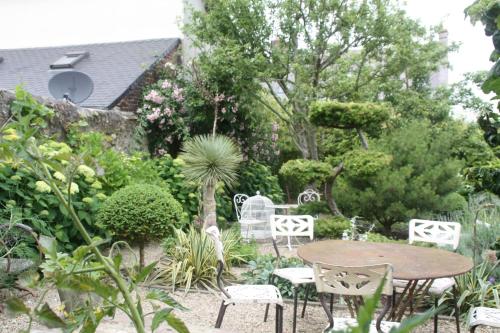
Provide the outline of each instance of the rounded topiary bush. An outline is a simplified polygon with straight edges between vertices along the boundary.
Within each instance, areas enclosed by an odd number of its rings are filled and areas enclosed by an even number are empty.
[[[102,227],[112,232],[119,238],[138,243],[140,249],[141,265],[143,264],[144,258],[143,253],[144,245],[148,240],[160,239],[173,234],[173,227],[178,228],[184,226],[185,220],[182,207],[167,190],[155,185],[138,184],[124,187],[111,195],[103,204],[97,216],[97,223]]]
[[[351,225],[350,221],[346,218],[342,216],[325,216],[316,220],[314,226],[314,234],[315,238],[331,238],[335,239],[337,238],[341,238],[344,231],[350,229]]]

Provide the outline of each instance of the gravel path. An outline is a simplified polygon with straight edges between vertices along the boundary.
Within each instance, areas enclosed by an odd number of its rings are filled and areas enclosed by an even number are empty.
[[[176,311],[177,316],[184,320],[192,333],[267,333],[274,332],[274,309],[271,308],[269,322],[263,323],[263,317],[265,305],[238,305],[228,307],[221,329],[217,330],[213,328],[220,304],[219,295],[205,292],[191,292],[187,294],[176,292],[174,296],[188,311]],[[322,308],[314,303],[307,307],[305,318],[299,318],[297,332],[306,333],[321,332],[327,324],[326,316]],[[98,333],[134,333],[133,326],[126,316],[118,312],[115,318],[105,320],[98,329]],[[0,333],[14,333],[27,327],[27,321],[25,317],[9,318],[4,314],[0,314]],[[285,306],[284,319],[284,332],[291,333],[293,305],[287,302]],[[439,333],[455,333],[454,322],[446,319],[439,319]],[[50,305],[56,307],[59,303],[56,291],[50,291],[46,299]],[[432,333],[432,320],[413,332],[417,333]],[[499,329],[479,328],[476,333],[500,333]],[[59,332],[55,330],[49,331],[35,323],[33,332],[39,333],[44,332]],[[348,316],[348,312],[344,310],[334,310],[334,316]],[[25,298],[26,304],[33,305],[36,299],[32,297]],[[157,332],[173,332],[165,326],[161,326]],[[149,328],[151,318],[149,317],[146,324]],[[150,306],[145,306],[145,312],[150,310]],[[464,326],[463,332],[467,332]]]
[[[263,319],[265,305],[240,305],[228,307],[221,329],[214,329],[213,326],[219,310],[220,300],[218,294],[203,292],[191,292],[186,294],[177,291],[173,296],[184,306],[190,310],[184,311],[176,311],[177,316],[184,320],[192,333],[269,333],[274,332],[274,309],[271,309],[269,321],[264,324]],[[322,332],[327,323],[327,318],[322,308],[316,304],[312,304],[307,307],[305,318],[298,318],[297,333],[305,333]],[[98,333],[134,333],[135,331],[129,319],[123,313],[117,313],[114,319],[105,319],[98,329]],[[5,313],[0,313],[0,333],[13,333],[27,328],[27,317],[8,318]],[[293,304],[286,302],[284,316],[284,333],[291,333]],[[158,245],[149,245],[146,250],[146,263],[160,258],[162,252]],[[454,322],[446,319],[439,319],[439,333],[455,333]],[[45,299],[53,309],[60,304],[56,290],[50,290]],[[433,333],[432,320],[413,332],[417,333]],[[48,330],[35,323],[33,333],[59,332],[56,330]],[[500,333],[500,329],[486,328],[478,328],[475,333]],[[38,295],[28,296],[24,299],[28,306],[34,306]],[[268,244],[260,244],[260,253],[272,253],[272,247]],[[334,310],[334,316],[348,316],[347,310]],[[296,256],[295,249],[291,251],[283,249],[281,254],[285,256]],[[174,331],[163,325],[156,331],[162,333],[169,333]],[[235,272],[237,276],[242,272],[243,268],[236,268]],[[145,304],[145,314],[151,310],[150,306]],[[151,316],[145,321],[148,328],[150,324]],[[463,332],[467,332],[464,326]],[[145,293],[146,289],[140,292]]]

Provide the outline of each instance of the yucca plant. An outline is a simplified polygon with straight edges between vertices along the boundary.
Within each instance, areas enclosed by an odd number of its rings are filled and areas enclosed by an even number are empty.
[[[200,286],[206,289],[216,288],[216,269],[217,261],[214,248],[213,243],[206,233],[195,228],[191,227],[187,232],[180,229],[176,229],[174,242],[165,242],[166,259],[159,264],[157,273],[151,277],[151,283],[161,285],[171,285],[174,290],[177,287],[184,287],[186,292],[192,287],[196,286]],[[225,270],[228,275],[233,262],[244,262],[246,259],[238,250],[240,246],[241,236],[234,229],[224,230],[221,234],[221,238],[224,248]]]
[[[197,136],[185,142],[180,156],[185,162],[183,172],[187,180],[194,181],[202,186],[203,198],[203,229],[216,224],[216,209],[215,192],[217,183],[222,182],[227,185],[231,185],[237,179],[237,169],[242,157],[234,143],[227,137],[219,135],[209,136],[204,135],[202,136]]]
[[[495,274],[498,270],[500,260],[493,263],[486,261],[484,261],[473,269],[475,270],[460,276],[456,279],[457,283],[457,292],[461,295],[457,303],[459,307],[462,316],[466,317],[471,308],[481,306],[496,308],[500,308],[500,283],[495,280]],[[451,304],[452,294],[449,292],[442,296],[439,303]]]

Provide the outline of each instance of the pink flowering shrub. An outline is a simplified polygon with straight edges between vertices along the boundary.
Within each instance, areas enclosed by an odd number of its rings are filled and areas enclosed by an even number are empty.
[[[212,86],[213,82],[207,82],[199,83],[187,78],[192,76],[186,74],[184,69],[172,65],[165,68],[165,73],[159,81],[149,86],[144,90],[142,107],[137,111],[142,132],[147,137],[150,147],[150,152],[154,155],[163,155],[167,153],[176,156],[185,138],[191,135],[211,133],[213,127],[214,115],[217,114],[217,133],[229,136],[240,146],[246,160],[269,161],[277,158],[279,151],[277,147],[278,133],[278,125],[268,119],[268,115],[258,113],[250,100],[241,100],[241,96],[237,97],[237,92],[231,92],[231,85],[227,85],[227,91],[221,92],[218,84],[216,89]]]

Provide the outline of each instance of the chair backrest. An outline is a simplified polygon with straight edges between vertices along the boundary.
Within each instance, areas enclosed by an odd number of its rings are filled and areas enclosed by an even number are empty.
[[[217,226],[209,226],[205,231],[209,237],[211,237],[214,243],[215,252],[217,259],[217,284],[222,293],[228,298],[230,298],[230,296],[226,290],[222,279],[222,275],[224,267],[224,263],[223,244],[220,238],[220,234],[219,230]]]
[[[308,189],[299,194],[297,200],[298,205],[306,204],[306,203],[318,201],[319,203],[320,199],[320,194],[312,189]]]
[[[459,244],[461,229],[461,225],[456,222],[448,222],[414,219],[410,220],[409,233],[409,245],[417,241],[432,243],[439,245],[451,245],[454,250],[456,250]]]
[[[348,296],[368,296],[373,295],[385,277],[386,278],[382,294],[391,296],[393,292],[392,277],[392,266],[389,264],[382,264],[367,266],[339,266],[329,265],[322,263],[314,263],[313,266],[316,288],[319,293],[329,293]]]
[[[312,240],[314,236],[314,220],[312,216],[308,215],[271,215],[270,220],[272,238],[275,240],[277,236],[308,236]]]
[[[243,204],[249,197],[248,195],[244,194],[235,194],[233,198],[234,207],[237,217],[238,221],[240,221],[241,217],[241,208]]]

